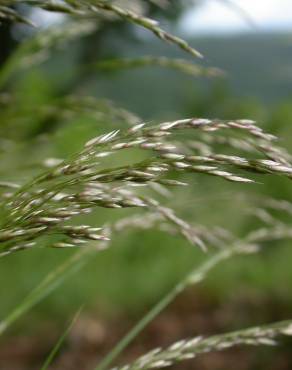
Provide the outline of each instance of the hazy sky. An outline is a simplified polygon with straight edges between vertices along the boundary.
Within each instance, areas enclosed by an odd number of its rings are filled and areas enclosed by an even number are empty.
[[[181,23],[183,31],[194,34],[199,33],[229,33],[254,31],[248,23],[237,11],[226,5],[228,1],[237,5],[246,12],[257,26],[258,31],[271,31],[292,30],[292,0],[209,0],[205,0],[201,5],[187,12]]]

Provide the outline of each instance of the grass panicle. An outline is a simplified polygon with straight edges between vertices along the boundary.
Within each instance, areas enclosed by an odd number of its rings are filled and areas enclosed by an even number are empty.
[[[269,153],[262,159],[253,159],[225,154],[214,154],[206,156],[190,155],[185,152],[182,136],[178,135],[191,130],[190,134],[196,136],[206,132],[210,134],[222,130],[229,131],[231,136],[238,135],[250,137],[257,142],[266,142],[266,146],[272,147],[275,137],[262,131],[254,122],[245,120],[231,121],[223,121],[191,118],[148,126],[142,123],[133,126],[126,130],[116,130],[91,139],[85,143],[84,148],[70,159],[63,161],[46,161],[52,163],[52,167],[25,185],[17,187],[15,191],[10,187],[9,192],[4,193],[4,207],[7,213],[0,235],[2,256],[17,250],[32,248],[35,244],[35,240],[46,235],[61,235],[60,240],[52,245],[56,247],[68,247],[81,246],[91,240],[104,240],[103,227],[92,227],[88,225],[72,226],[63,224],[81,214],[89,214],[95,207],[110,208],[140,208],[155,209],[169,221],[177,225],[181,232],[189,241],[202,247],[204,244],[191,227],[179,218],[169,208],[161,206],[157,200],[141,195],[138,190],[142,185],[151,189],[153,184],[167,187],[181,184],[170,177],[175,172],[198,173],[215,176],[228,181],[242,183],[252,183],[254,180],[246,176],[246,172],[280,175],[291,177],[292,167],[280,161],[268,159]],[[104,168],[103,161],[110,156],[116,161],[115,154],[132,148],[146,154],[146,159],[128,164]]]
[[[125,370],[140,370],[158,368],[164,368],[179,362],[192,359],[199,355],[215,351],[222,351],[232,347],[241,345],[252,346],[272,346],[276,344],[275,339],[281,336],[292,336],[292,321],[290,320],[241,330],[234,332],[213,336],[205,338],[200,336],[185,340],[178,341],[165,349],[157,348],[144,355],[131,364],[114,369]]]

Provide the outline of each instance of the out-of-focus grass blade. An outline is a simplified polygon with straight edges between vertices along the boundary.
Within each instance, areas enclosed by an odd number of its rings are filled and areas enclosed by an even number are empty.
[[[254,19],[250,13],[248,12],[234,0],[217,0],[219,1],[230,8],[232,10],[238,14],[247,24],[253,28],[257,28],[257,25]]]
[[[65,23],[39,32],[32,37],[28,39],[20,45],[1,68],[0,73],[0,87],[2,87],[9,79],[12,75],[22,69],[24,69],[34,65],[39,64],[45,61],[50,57],[51,51],[58,47],[59,45],[63,46],[65,43],[84,36],[94,31],[98,27],[93,22],[87,21],[76,22],[76,21]]]
[[[209,272],[221,262],[226,260],[239,252],[234,248],[230,247],[219,251],[201,264],[193,269],[180,281],[175,285],[173,289],[154,305],[121,340],[117,343],[96,367],[94,370],[107,370],[112,363],[128,346],[146,327],[151,322],[182,292],[184,291],[186,287],[199,283],[207,276]]]
[[[108,72],[119,70],[138,68],[152,66],[173,69],[186,74],[191,75],[195,77],[219,77],[225,74],[224,72],[218,68],[202,66],[183,59],[177,58],[158,57],[152,56],[142,56],[144,57],[132,58],[118,58],[105,60],[94,63],[90,68]]]
[[[19,318],[27,312],[33,307],[40,301],[46,297],[49,293],[55,289],[71,274],[79,270],[88,262],[90,258],[96,251],[96,249],[89,246],[74,254],[54,270],[50,272],[30,294],[8,314],[9,315],[0,322],[0,335],[4,333],[11,324],[15,322]]]
[[[46,359],[43,365],[40,370],[47,370],[50,365],[53,361],[60,349],[63,343],[70,331],[73,326],[77,320],[83,308],[84,307],[80,307],[76,314],[75,314],[71,320],[71,321],[68,326],[58,340]]]

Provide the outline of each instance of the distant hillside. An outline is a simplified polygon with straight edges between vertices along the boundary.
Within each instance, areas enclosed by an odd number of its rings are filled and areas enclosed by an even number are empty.
[[[246,95],[258,97],[266,102],[282,100],[292,95],[292,35],[255,35],[227,38],[193,40],[192,44],[196,45],[203,53],[207,58],[207,62],[222,68],[228,73],[228,79],[233,91],[240,95],[246,96]]]
[[[234,96],[254,98],[268,104],[275,103],[292,97],[292,35],[261,35],[257,34],[225,38],[199,38],[190,40],[190,43],[204,54],[205,58],[201,63],[205,65],[221,67],[228,75],[223,82]],[[98,76],[98,83],[90,81],[92,88],[98,95],[107,96],[120,101],[131,109],[136,108],[144,117],[153,116],[153,112],[164,115],[170,113],[181,112],[186,100],[192,95],[197,95],[202,89],[211,88],[215,82],[191,78],[180,73],[155,67],[146,67],[141,75],[141,70],[125,71],[113,74],[111,78]],[[164,55],[170,57],[189,57],[172,46],[166,46],[160,42],[146,40],[137,45],[136,39],[132,44],[125,44],[120,40],[115,40],[114,45],[111,41],[111,47],[104,41],[105,54],[113,55],[117,52],[125,56],[154,55]]]

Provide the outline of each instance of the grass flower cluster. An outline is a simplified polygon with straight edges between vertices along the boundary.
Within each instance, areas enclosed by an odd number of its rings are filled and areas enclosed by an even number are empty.
[[[81,246],[90,240],[108,240],[103,227],[91,227],[87,225],[72,226],[65,223],[76,216],[90,213],[95,207],[114,208],[126,208],[131,207],[144,208],[163,215],[168,221],[176,225],[184,236],[191,242],[201,246],[205,244],[188,223],[179,219],[173,211],[161,206],[157,200],[139,193],[140,187],[152,187],[156,184],[164,187],[181,186],[185,184],[172,178],[176,172],[199,173],[218,177],[231,182],[252,183],[254,180],[246,176],[247,172],[280,175],[291,177],[292,169],[285,158],[269,159],[275,137],[264,132],[251,121],[243,120],[233,122],[191,118],[149,126],[142,123],[135,125],[124,131],[116,130],[89,140],[81,151],[68,160],[62,161],[52,159],[45,162],[52,168],[23,185],[5,183],[9,190],[2,194],[6,215],[0,236],[2,255],[22,249],[30,248],[37,244],[37,239],[48,234],[60,235],[61,239],[51,245],[55,247],[68,247]],[[251,145],[260,146],[259,141],[264,142],[268,148],[263,159],[253,159],[225,154],[196,155],[191,148],[185,148],[183,138],[178,134],[188,131],[195,136],[199,136],[200,132],[212,134],[220,130],[231,131],[231,135],[241,135],[251,139]],[[106,168],[103,164],[104,160],[111,156],[117,156],[121,151],[134,149],[146,152],[145,159],[138,162]]]

